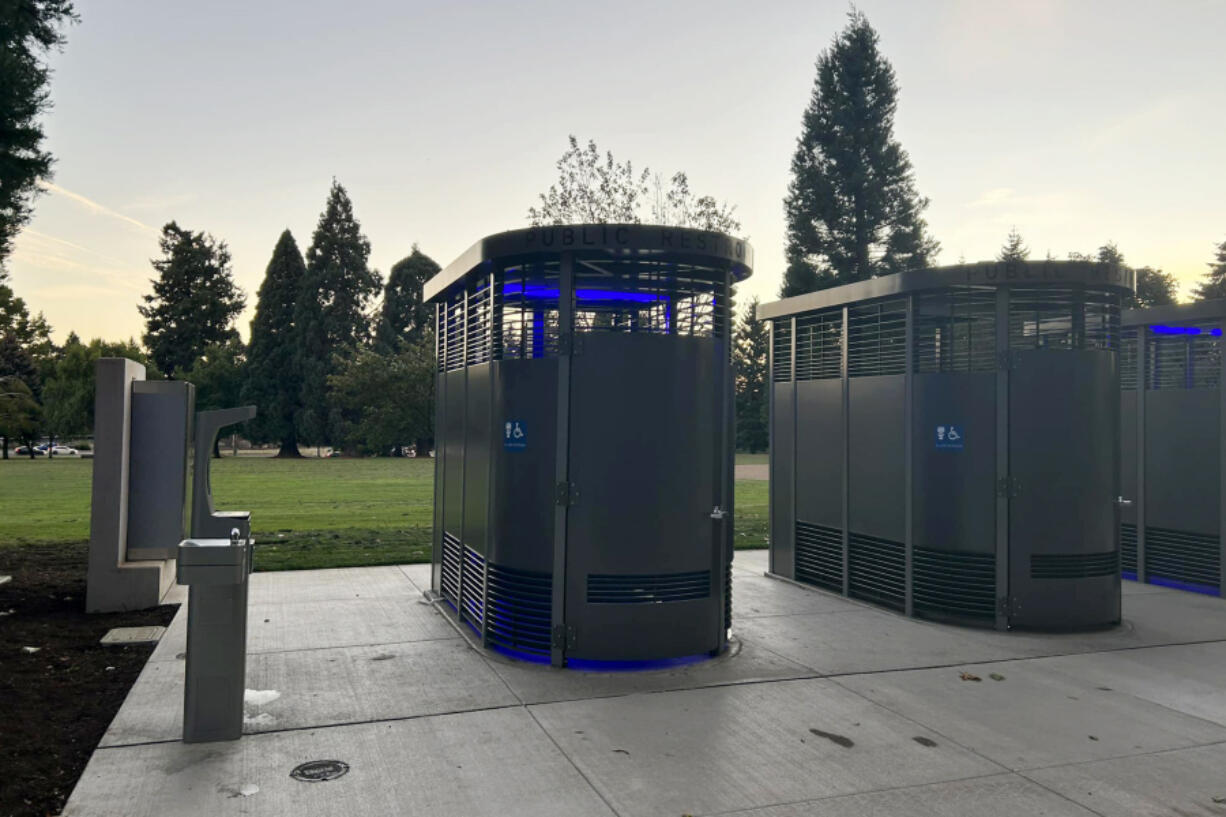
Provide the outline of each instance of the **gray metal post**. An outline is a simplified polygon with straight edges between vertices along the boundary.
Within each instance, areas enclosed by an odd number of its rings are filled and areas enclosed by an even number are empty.
[[[995,324],[997,364],[996,387],[996,473],[997,487],[996,510],[996,545],[995,562],[997,603],[994,628],[1002,631],[1008,628],[1011,606],[1009,594],[1009,518],[1011,485],[1009,465],[1009,386],[1012,356],[1009,344],[1009,287],[999,287],[996,292],[996,319]]]
[[[789,529],[786,535],[790,544],[790,551],[792,555],[791,576],[795,578],[796,560],[797,481],[798,461],[799,419],[798,380],[796,375],[797,329],[797,318],[793,315],[789,320],[788,381],[790,385],[791,404],[789,414],[790,434],[791,444],[789,454],[790,458],[789,479]]]
[[[1147,583],[1146,554],[1147,497],[1146,480],[1146,395],[1149,387],[1148,378],[1148,348],[1147,337],[1148,325],[1142,324],[1137,327],[1137,384],[1136,431],[1137,495],[1134,499],[1136,506],[1136,579],[1138,583]]]
[[[766,386],[768,394],[768,529],[767,537],[768,543],[768,569],[770,573],[777,574],[776,556],[775,525],[776,521],[774,495],[774,491],[778,490],[778,486],[774,484],[776,450],[775,443],[775,422],[776,424],[774,375],[775,365],[775,320],[770,320],[768,327],[768,361]]]
[[[913,513],[914,498],[913,491],[913,474],[914,376],[915,318],[916,296],[909,294],[906,298],[905,333],[904,405],[902,410],[904,421],[904,550],[905,557],[904,580],[905,615],[914,616],[913,589],[913,556],[914,546]]]
[[[841,402],[843,441],[841,454],[842,486],[841,509],[842,513],[841,534],[842,560],[842,593],[847,597],[850,592],[850,556],[849,552],[850,496],[850,410],[849,339],[850,332],[849,319],[849,307],[845,305],[842,308],[842,330],[840,342],[840,360],[842,389]]]
[[[1218,528],[1219,550],[1219,595],[1226,596],[1226,459],[1222,456],[1226,448],[1226,354],[1219,354],[1219,386],[1218,390],[1219,426],[1218,453],[1219,473],[1219,519]],[[1219,329],[1226,329],[1226,321],[1218,320],[1217,325]],[[1226,342],[1219,341],[1219,352],[1226,347]]]
[[[555,509],[555,518],[551,605],[551,664],[556,667],[564,667],[568,635],[565,612],[567,573],[567,527],[569,495],[569,432],[571,359],[575,342],[573,306],[574,276],[574,257],[572,252],[561,253],[559,269],[559,368],[557,394],[557,419],[555,481],[560,493]]]

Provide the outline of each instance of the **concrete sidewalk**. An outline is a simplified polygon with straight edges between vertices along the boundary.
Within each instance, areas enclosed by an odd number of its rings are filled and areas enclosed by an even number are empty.
[[[1057,636],[972,630],[911,620],[832,595],[765,577],[766,552],[738,552],[734,576],[734,652],[727,657],[688,667],[641,673],[583,673],[515,663],[475,650],[423,597],[429,566],[256,574],[252,579],[249,639],[247,735],[238,743],[180,744],[185,611],[180,611],[98,748],[67,806],[64,815],[343,815],[349,817],[400,815],[754,815],[760,817],[815,815],[1226,815],[1226,601],[1125,582],[1125,625],[1110,632]],[[350,772],[330,782],[300,782],[289,775],[297,765],[312,760],[343,760]]]

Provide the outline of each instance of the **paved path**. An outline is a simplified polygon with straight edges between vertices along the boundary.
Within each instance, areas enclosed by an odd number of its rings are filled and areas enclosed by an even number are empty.
[[[1226,602],[1125,582],[1125,626],[1109,632],[1058,636],[968,630],[914,620],[764,576],[765,552],[738,552],[734,576],[736,654],[686,668],[646,673],[581,673],[513,663],[477,651],[420,595],[430,579],[428,565],[258,574],[252,579],[246,736],[236,743],[180,744],[185,612],[180,611],[113,722],[63,813],[72,817],[214,815],[385,817],[389,815],[708,815],[768,817],[855,815],[977,816],[1226,814]],[[310,760],[341,760],[350,772],[331,782],[306,783],[290,778],[291,769]]]
[[[739,480],[760,480],[764,481],[769,480],[769,466],[764,464],[746,464],[735,466],[735,478]]]

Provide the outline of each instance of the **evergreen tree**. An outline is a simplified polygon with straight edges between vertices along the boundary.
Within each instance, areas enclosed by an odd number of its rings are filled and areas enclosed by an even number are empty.
[[[433,309],[424,303],[422,296],[423,284],[440,271],[440,266],[414,244],[410,254],[391,267],[385,287],[381,315],[376,334],[377,345],[382,352],[392,352],[400,350],[404,345],[416,343],[430,333],[433,325]]]
[[[334,415],[340,418],[335,430],[336,438],[348,450],[382,454],[399,453],[407,444],[429,438],[433,432],[433,406],[435,375],[434,351],[427,336],[414,342],[406,343],[395,353],[383,354],[364,348],[345,360],[336,373],[330,376],[328,382]]]
[[[736,430],[736,446],[738,450],[757,452],[767,449],[769,442],[768,418],[769,358],[769,334],[766,322],[757,320],[758,300],[755,296],[747,306],[736,332],[732,362],[735,390]]]
[[[287,229],[281,235],[274,249],[258,293],[255,313],[252,323],[241,402],[255,404],[259,409],[256,417],[246,427],[254,442],[277,442],[281,445],[277,457],[299,457],[296,421],[302,410],[302,388],[301,341],[295,325],[296,304],[302,295],[306,270],[305,263],[291,232]]]
[[[929,201],[917,194],[910,158],[892,135],[898,88],[892,66],[878,50],[878,36],[863,14],[852,10],[848,24],[818,59],[814,91],[802,121],[802,130],[792,162],[792,179],[784,202],[787,225],[786,269],[781,295],[785,297],[835,285],[929,265],[940,247],[929,235],[922,214]]]
[[[197,410],[205,410],[229,408],[240,404],[242,387],[244,383],[246,350],[239,338],[235,337],[226,342],[206,347],[204,354],[190,369],[183,373],[183,378],[195,385],[195,403]],[[219,439],[214,438],[213,458],[220,458]]]
[[[151,262],[159,277],[152,280],[153,294],[142,296],[146,305],[137,308],[146,321],[146,332],[142,339],[160,370],[170,378],[191,368],[203,355],[208,346],[226,342],[239,336],[233,324],[245,303],[245,295],[234,282],[230,266],[230,254],[226,245],[206,233],[184,230],[173,221],[164,226],[159,244],[163,257]]]
[[[327,379],[339,370],[341,363],[338,358],[352,353],[369,339],[369,321],[367,310],[381,283],[379,275],[367,267],[370,245],[354,215],[351,200],[343,187],[334,179],[325,209],[321,215],[306,255],[306,270],[294,317],[301,343],[303,409],[298,422],[299,437],[314,444],[329,444],[336,438],[341,419],[328,403]]]
[[[1022,237],[1015,227],[1010,230],[1007,241],[1002,247],[996,259],[1002,262],[1011,262],[1024,261],[1029,257],[1030,251],[1024,244]]]
[[[1194,299],[1199,300],[1205,300],[1226,298],[1226,239],[1216,247],[1215,262],[1209,262],[1210,271],[1204,276],[1204,280],[1198,285],[1194,292]]]
[[[1135,268],[1136,284],[1136,292],[1125,297],[1123,305],[1127,308],[1146,308],[1165,305],[1172,305],[1176,303],[1177,283],[1173,275],[1151,267]]]
[[[10,441],[18,441],[27,446],[31,460],[35,457],[33,448],[42,423],[42,412],[41,407],[26,382],[15,376],[0,375],[0,458],[9,459]]]
[[[71,0],[5,0],[0,6],[0,267],[12,250],[12,243],[18,232],[29,220],[39,181],[50,178],[53,158],[43,147],[44,134],[39,118],[50,106],[48,87],[51,72],[45,61],[47,53],[64,45],[62,26],[77,19]]]

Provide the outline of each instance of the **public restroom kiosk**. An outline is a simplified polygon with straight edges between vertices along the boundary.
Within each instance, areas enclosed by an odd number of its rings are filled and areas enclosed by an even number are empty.
[[[1132,271],[1114,265],[1055,261],[975,264],[902,272],[763,305],[758,314],[771,321],[771,572],[914,615],[1005,628],[1076,629],[1114,624],[1121,618],[1117,534],[1120,510],[1118,361],[1121,297],[1134,288]]]
[[[1226,401],[1222,400],[1223,378],[1222,332],[1226,322],[1226,299],[1124,312],[1121,357],[1121,441],[1124,494],[1135,501],[1125,509],[1121,531],[1121,568],[1125,578],[1221,596],[1223,559],[1222,522],[1224,485],[1222,479],[1226,434]]]
[[[554,665],[681,658],[718,653],[726,647],[730,613],[733,489],[733,421],[730,343],[732,286],[752,273],[752,251],[746,242],[715,232],[645,225],[596,224],[540,227],[502,233],[482,239],[425,285],[424,297],[435,304],[437,355],[436,489],[432,586],[489,648]]]

